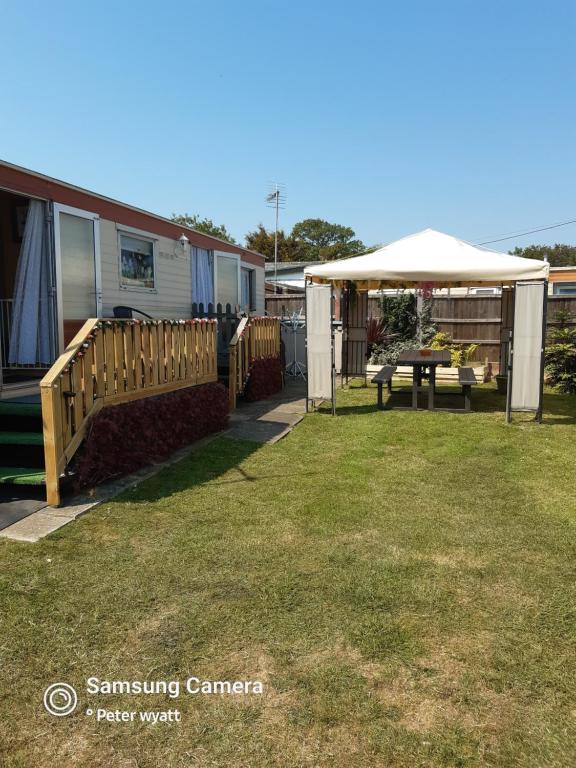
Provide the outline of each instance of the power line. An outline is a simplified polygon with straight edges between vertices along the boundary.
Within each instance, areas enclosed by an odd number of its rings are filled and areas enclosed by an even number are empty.
[[[533,229],[527,231],[519,232],[503,237],[477,243],[479,245],[483,245],[505,241],[526,235],[557,228],[576,223],[576,219],[573,219],[562,222]]]

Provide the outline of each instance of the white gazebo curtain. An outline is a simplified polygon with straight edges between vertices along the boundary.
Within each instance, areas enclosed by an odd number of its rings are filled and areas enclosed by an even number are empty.
[[[193,250],[192,290],[193,302],[197,304],[202,303],[207,310],[208,304],[214,304],[215,299],[214,286],[214,259],[212,251],[196,247]]]
[[[15,279],[8,362],[13,365],[35,365],[42,366],[51,364],[55,358],[54,307],[52,292],[53,277],[48,237],[46,225],[45,203],[35,200],[30,200]]]

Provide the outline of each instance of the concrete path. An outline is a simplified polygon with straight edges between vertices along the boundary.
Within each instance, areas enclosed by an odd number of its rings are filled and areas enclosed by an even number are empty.
[[[304,382],[299,381],[295,382],[289,381],[282,392],[266,400],[253,403],[240,403],[230,418],[230,429],[224,433],[224,437],[237,440],[244,440],[261,443],[275,443],[287,434],[304,418],[306,404],[305,395],[306,391]]]

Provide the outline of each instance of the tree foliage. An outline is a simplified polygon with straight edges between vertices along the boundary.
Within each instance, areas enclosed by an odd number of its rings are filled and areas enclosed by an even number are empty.
[[[364,244],[359,240],[355,238],[354,230],[344,226],[330,223],[321,219],[307,219],[296,223],[288,236],[282,229],[278,233],[278,260],[284,262],[309,261],[324,261],[356,255],[366,251]],[[265,229],[260,223],[257,228],[246,235],[246,244],[248,248],[260,252],[270,260],[274,258],[274,232]]]
[[[552,246],[550,245],[531,245],[524,248],[517,247],[510,251],[511,255],[541,260],[547,259],[552,267],[572,266],[576,265],[576,246],[558,243]]]
[[[317,260],[323,261],[337,259],[360,254],[366,250],[361,240],[356,239],[354,229],[338,224],[333,224],[324,220],[310,218],[295,224],[292,230],[291,236],[300,243],[306,255],[304,259],[312,261]]]
[[[257,228],[246,235],[246,247],[263,255],[271,262],[274,258],[274,232],[267,231],[261,223]],[[278,261],[286,262],[301,261],[305,259],[300,256],[299,245],[290,234],[287,236],[283,230],[278,230]]]
[[[210,218],[202,218],[196,214],[192,215],[187,213],[183,214],[173,214],[171,218],[174,222],[226,241],[235,245],[235,240],[227,230],[224,224],[216,225]]]

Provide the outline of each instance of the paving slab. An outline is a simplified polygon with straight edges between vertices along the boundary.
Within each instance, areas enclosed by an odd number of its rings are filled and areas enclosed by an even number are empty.
[[[291,401],[281,403],[275,406],[274,410],[279,412],[292,413],[297,413],[304,414],[306,411],[306,402],[305,398],[302,398]]]
[[[251,421],[237,425],[225,433],[223,436],[229,439],[242,440],[260,443],[266,443],[273,444],[279,440],[291,431],[291,426],[286,423],[280,423],[261,421]]]
[[[70,518],[65,516],[58,516],[42,510],[34,513],[18,521],[0,532],[0,538],[7,538],[14,540],[34,543],[70,522]]]
[[[12,525],[31,514],[47,506],[46,501],[35,499],[11,499],[7,496],[5,500],[0,500],[0,530],[4,529]]]
[[[278,409],[274,409],[263,414],[255,421],[260,422],[269,422],[282,423],[288,426],[293,427],[303,419],[303,414],[297,413],[285,412]]]

